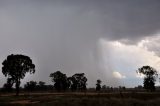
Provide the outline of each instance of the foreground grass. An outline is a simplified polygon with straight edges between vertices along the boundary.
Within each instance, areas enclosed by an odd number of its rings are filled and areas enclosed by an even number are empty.
[[[18,106],[30,106],[34,105],[41,106],[121,106],[119,105],[128,106],[160,106],[160,93],[121,93],[123,94],[117,93],[100,93],[102,94],[94,93],[86,93],[88,94],[82,93],[43,93],[45,94],[39,93],[33,93],[31,94],[22,94],[19,96],[18,97],[13,95],[4,95],[0,96],[0,106],[11,106],[9,105]]]

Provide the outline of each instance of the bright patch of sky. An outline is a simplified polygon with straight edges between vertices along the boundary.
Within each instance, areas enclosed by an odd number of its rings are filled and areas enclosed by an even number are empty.
[[[153,51],[148,48],[152,46],[155,44],[158,46],[160,45],[158,41],[156,40],[160,38],[159,36],[157,37],[158,36],[149,38],[147,38],[138,42],[139,43],[130,45],[122,43],[118,41],[108,41],[104,39],[101,39],[99,40],[101,47],[102,54],[103,66],[106,70],[107,71],[111,71],[113,76],[114,77],[116,78],[125,80],[126,79],[126,83],[127,82],[128,79],[135,79],[143,78],[143,76],[138,75],[136,72],[137,69],[145,65],[150,65],[148,66],[154,67],[160,74],[160,57]],[[127,83],[125,84],[129,86],[134,86],[128,83]],[[134,80],[131,81],[135,82],[134,81]],[[137,82],[137,83],[141,84],[138,82]],[[126,78],[124,79],[122,78]]]

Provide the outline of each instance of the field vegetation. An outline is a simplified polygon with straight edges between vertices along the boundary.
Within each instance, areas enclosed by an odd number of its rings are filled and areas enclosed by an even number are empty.
[[[153,92],[155,93],[149,92],[130,92],[132,93],[127,92],[123,92],[107,93],[98,93],[90,92],[86,93],[80,92],[75,92],[73,93],[20,93],[20,95],[19,96],[15,96],[15,94],[1,94],[0,99],[0,105],[3,106],[11,106],[9,105],[16,106],[31,106],[35,105],[42,106],[121,106],[119,105],[126,106],[159,106],[160,98],[160,93],[158,92]]]

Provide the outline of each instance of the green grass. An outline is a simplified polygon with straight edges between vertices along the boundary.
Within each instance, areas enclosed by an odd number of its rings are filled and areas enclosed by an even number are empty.
[[[80,93],[62,93],[58,94],[53,93],[49,94],[35,94],[33,93],[29,95],[27,94],[23,94],[17,97],[18,96],[10,95],[4,96],[0,96],[0,106],[4,106],[2,105],[9,106],[11,105],[16,106],[57,106],[121,106],[119,105],[126,106],[160,106],[160,93],[122,93],[122,95],[119,94],[121,93],[103,93],[99,94],[95,93],[86,93],[88,94]],[[18,103],[18,102],[22,102],[23,103]],[[27,103],[25,102],[26,100],[27,102]]]

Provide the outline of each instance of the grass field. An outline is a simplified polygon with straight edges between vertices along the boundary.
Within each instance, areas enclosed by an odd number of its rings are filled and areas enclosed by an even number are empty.
[[[36,106],[34,105],[41,106],[160,106],[160,93],[149,93],[145,92],[137,93],[131,93],[125,92],[127,93],[29,93],[31,94],[27,93],[20,94],[20,96],[14,96],[14,94],[1,94],[0,97],[0,106],[11,106],[9,105],[16,106]]]

